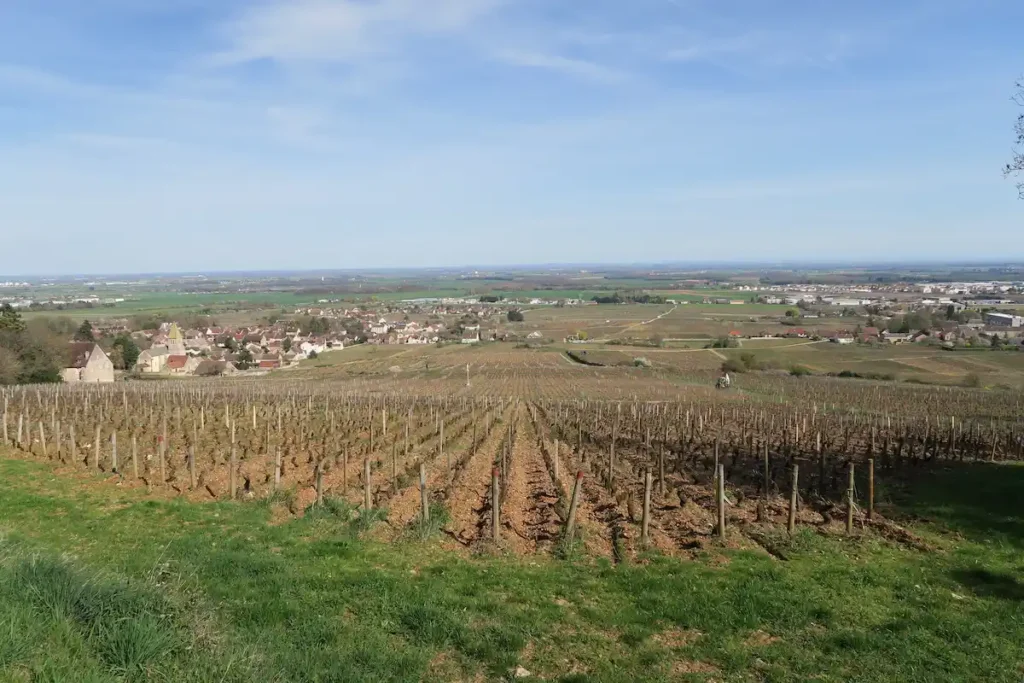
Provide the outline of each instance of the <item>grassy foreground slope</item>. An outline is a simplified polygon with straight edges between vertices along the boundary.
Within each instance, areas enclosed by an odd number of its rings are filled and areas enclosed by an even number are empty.
[[[618,566],[590,558],[507,557],[495,552],[470,556],[443,549],[437,536],[384,544],[371,539],[337,504],[279,524],[272,505],[248,502],[199,505],[155,500],[95,479],[56,473],[45,465],[0,457],[0,681],[493,681],[520,675],[520,680],[597,681],[1020,681],[1024,672],[1024,468],[979,465],[941,472],[918,483],[912,498],[897,490],[887,492],[934,551],[922,551],[872,537],[839,540],[803,531],[792,541],[777,539],[785,561],[749,551],[721,551],[689,561],[652,557],[645,562]]]

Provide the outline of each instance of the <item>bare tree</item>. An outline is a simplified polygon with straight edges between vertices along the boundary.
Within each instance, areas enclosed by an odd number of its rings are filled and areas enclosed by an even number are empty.
[[[1012,176],[1017,177],[1024,173],[1024,113],[1018,116],[1015,127],[1016,139],[1017,147],[1014,149],[1012,161],[1005,166],[1004,173],[1006,177]],[[1012,99],[1019,105],[1024,107],[1024,78],[1016,83],[1017,91]],[[1021,198],[1024,199],[1024,182],[1019,182],[1017,186]]]
[[[16,384],[22,371],[22,366],[17,354],[6,348],[0,346],[0,385],[5,385]]]

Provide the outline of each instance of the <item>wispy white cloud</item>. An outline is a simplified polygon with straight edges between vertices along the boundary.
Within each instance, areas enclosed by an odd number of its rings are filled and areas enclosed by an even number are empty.
[[[503,0],[276,0],[248,8],[222,28],[229,47],[214,56],[215,63],[236,64],[265,59],[281,62],[309,61],[350,62],[372,55],[386,54],[400,48],[403,40],[427,36],[443,36],[457,33],[498,7]]]
[[[808,66],[820,66],[839,62],[853,55],[857,47],[868,42],[867,36],[856,36],[849,31],[821,32],[811,35],[798,31],[757,31],[717,37],[696,35],[683,37],[670,37],[663,43],[661,56],[664,60],[672,62],[705,62],[721,64],[755,64],[774,68]]]
[[[73,80],[43,69],[18,65],[0,63],[0,85],[4,85],[12,91],[25,91],[40,95],[72,99],[93,97],[103,95],[106,91],[102,87]]]
[[[524,50],[502,50],[495,54],[496,59],[504,63],[511,65],[549,70],[566,75],[597,83],[613,84],[622,83],[631,79],[630,74],[623,70],[583,59],[565,57],[560,55]]]

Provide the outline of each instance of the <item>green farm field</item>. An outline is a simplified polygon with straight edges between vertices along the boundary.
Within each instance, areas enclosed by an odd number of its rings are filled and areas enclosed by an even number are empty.
[[[187,313],[195,313],[208,309],[219,313],[277,307],[288,308],[305,305],[314,305],[319,297],[308,295],[300,296],[284,292],[232,293],[180,293],[155,291],[134,293],[124,301],[112,307],[101,306],[85,309],[79,308],[30,312],[25,313],[25,318],[61,316],[76,319],[98,319],[108,317],[124,317],[133,315],[162,313],[172,316]]]
[[[946,351],[936,347],[916,345],[886,345],[882,346],[840,345],[824,342],[800,342],[759,347],[757,342],[746,340],[742,348],[722,349],[720,353],[731,358],[739,358],[745,354],[751,354],[762,364],[781,369],[788,369],[796,365],[804,366],[816,374],[839,373],[845,371],[890,375],[897,379],[950,384],[962,383],[974,374],[982,385],[1024,386],[1024,354],[1013,351]]]

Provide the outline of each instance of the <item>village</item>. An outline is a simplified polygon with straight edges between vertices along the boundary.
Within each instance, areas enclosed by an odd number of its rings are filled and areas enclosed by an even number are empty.
[[[278,292],[257,293],[255,300],[234,300],[259,282],[235,281],[239,292],[215,305],[186,290],[164,295],[169,309],[148,314],[139,300],[125,297],[135,285],[123,281],[94,283],[108,288],[102,295],[87,288],[55,291],[48,283],[33,285],[31,290],[18,291],[28,283],[11,281],[0,296],[0,304],[33,316],[57,316],[95,307],[87,329],[70,342],[61,375],[66,382],[186,377],[253,376],[293,368],[324,353],[365,344],[385,346],[470,345],[499,342],[535,347],[562,344],[601,344],[655,346],[704,341],[712,347],[744,346],[744,341],[776,338],[849,345],[921,344],[948,349],[1020,349],[1024,343],[1024,283],[1020,279],[958,282],[774,282],[766,275],[756,282],[725,279],[668,281],[668,289],[624,287],[587,292],[539,288],[520,290],[503,285],[477,293],[399,298],[311,296],[306,303],[289,304]],[[172,310],[179,297],[193,304]],[[65,317],[64,340],[72,337]],[[127,344],[136,350],[124,354]]]
[[[461,298],[444,300],[414,300],[368,306],[306,306],[293,309],[286,318],[254,324],[234,326],[183,327],[171,319],[151,329],[133,329],[130,319],[101,319],[92,329],[93,343],[79,339],[69,345],[69,359],[62,376],[66,382],[110,382],[120,375],[128,378],[250,376],[296,367],[303,361],[356,345],[432,345],[504,342],[537,345],[556,343],[583,344],[609,341],[589,338],[583,331],[555,338],[547,331],[514,325],[525,317],[517,302]],[[837,298],[823,293],[783,292],[778,301],[793,307],[773,308],[771,314],[751,316],[742,330],[729,328],[715,344],[742,345],[745,339],[791,338],[842,345],[916,344],[940,346],[947,349],[978,347],[1016,349],[1024,346],[1024,316],[987,307],[988,300],[930,298],[922,291],[916,297],[892,300]],[[118,335],[129,335],[140,351],[130,367],[112,362],[105,350]],[[549,306],[549,301],[535,299],[529,302],[533,307]],[[610,319],[615,316],[615,305],[603,305]],[[598,306],[592,302],[572,301],[573,306]],[[672,310],[683,304],[669,301]]]
[[[104,349],[112,339],[128,334],[140,350],[132,368],[125,368],[128,377],[180,376],[212,377],[244,374],[254,376],[280,369],[294,367],[327,351],[339,351],[347,346],[363,344],[384,345],[395,344],[422,345],[444,343],[473,344],[498,338],[481,330],[481,322],[509,313],[488,305],[448,305],[425,308],[419,305],[371,310],[363,307],[347,308],[303,307],[292,311],[292,318],[271,323],[232,327],[226,326],[192,327],[184,329],[175,321],[162,322],[156,329],[133,330],[130,319],[102,319],[89,327],[94,341],[75,340],[69,344],[68,363],[62,375],[65,382],[110,382],[115,380],[115,366]],[[453,322],[445,323],[440,316],[459,316]],[[410,319],[410,313],[417,315],[422,321]]]

